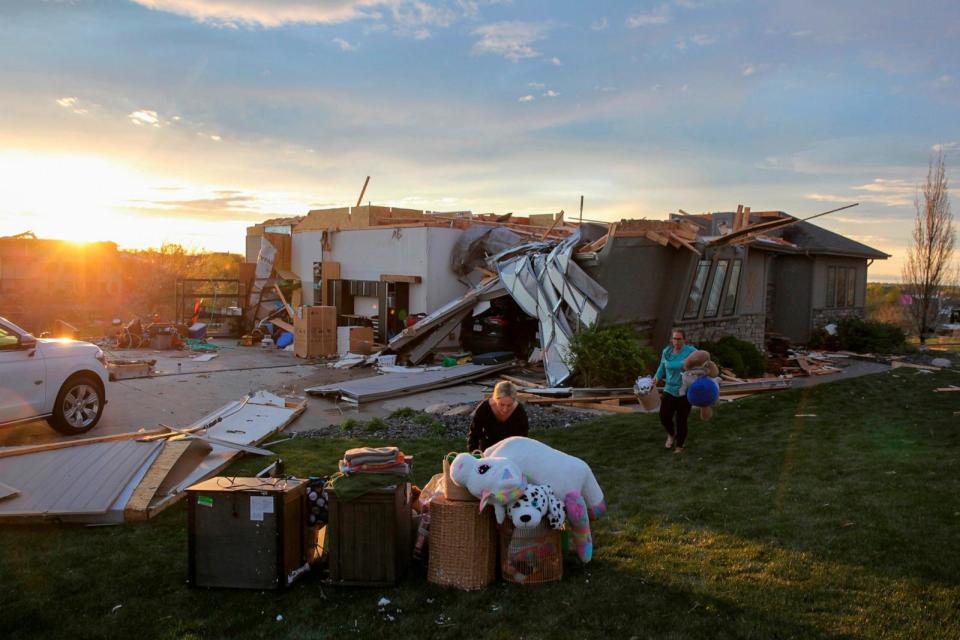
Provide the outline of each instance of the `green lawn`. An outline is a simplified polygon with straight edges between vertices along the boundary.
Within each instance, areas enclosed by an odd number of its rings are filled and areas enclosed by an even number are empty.
[[[0,529],[0,638],[130,638],[239,637],[304,638],[377,637],[622,638],[960,638],[960,417],[960,394],[933,393],[932,388],[960,382],[960,374],[948,371],[930,375],[904,370],[753,398],[719,408],[709,424],[693,418],[687,453],[678,456],[663,450],[663,436],[654,416],[617,416],[540,434],[547,443],[589,461],[606,493],[610,513],[594,525],[595,556],[586,567],[569,558],[563,582],[536,587],[497,584],[479,593],[462,593],[429,585],[418,567],[395,589],[335,589],[310,576],[284,593],[190,589],[186,584],[186,514],[182,503],[148,524],[117,527],[7,527]],[[278,446],[294,474],[329,473],[344,449],[361,443],[357,440],[293,441]],[[417,456],[416,475],[420,485],[439,469],[441,455],[459,444],[442,439],[397,443]],[[263,466],[264,461],[247,459],[230,470],[240,476]],[[392,623],[376,611],[380,597],[391,599]]]

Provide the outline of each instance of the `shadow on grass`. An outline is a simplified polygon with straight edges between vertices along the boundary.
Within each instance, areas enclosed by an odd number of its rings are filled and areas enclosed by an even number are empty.
[[[311,576],[282,593],[189,589],[186,584],[186,514],[182,504],[144,525],[89,529],[77,527],[7,527],[0,530],[0,624],[4,637],[121,637],[125,638],[394,636],[399,637],[664,637],[669,638],[960,637],[960,563],[954,537],[960,523],[960,431],[955,426],[956,399],[931,389],[955,382],[954,374],[884,374],[754,398],[720,407],[711,423],[694,421],[687,454],[667,453],[655,415],[617,416],[574,427],[537,433],[541,440],[589,461],[606,493],[610,512],[595,524],[596,556],[587,567],[571,561],[563,582],[529,589],[500,583],[477,593],[461,593],[426,584],[421,568],[393,589],[333,590]],[[343,451],[364,441],[294,440],[277,446],[290,472],[301,476],[331,473]],[[416,456],[414,479],[421,485],[440,470],[441,455],[463,444],[437,438],[396,443]],[[249,475],[266,465],[263,459],[246,459],[230,468],[232,475]],[[376,610],[381,596],[392,600],[385,615]]]

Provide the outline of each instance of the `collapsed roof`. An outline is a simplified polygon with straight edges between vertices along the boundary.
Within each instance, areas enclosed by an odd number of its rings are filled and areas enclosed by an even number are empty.
[[[889,255],[780,211],[753,212],[742,206],[737,211],[692,215],[681,211],[666,220],[623,220],[607,224],[565,222],[559,216],[546,233],[533,232],[506,221],[488,219],[464,224],[465,232],[451,255],[451,269],[461,277],[478,272],[483,279],[465,295],[439,309],[391,340],[387,350],[414,364],[423,361],[438,344],[483,302],[508,294],[524,312],[539,321],[539,335],[547,380],[554,386],[562,384],[572,375],[566,357],[572,336],[580,327],[592,325],[609,302],[609,292],[576,263],[574,257],[586,264],[615,238],[644,238],[659,245],[703,256],[708,248],[745,243],[760,250],[789,253],[834,255],[884,260]]]

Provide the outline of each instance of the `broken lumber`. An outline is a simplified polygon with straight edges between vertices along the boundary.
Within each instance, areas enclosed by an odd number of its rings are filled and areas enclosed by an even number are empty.
[[[509,375],[502,374],[498,377],[521,387],[529,387],[544,388],[545,384]]]
[[[891,368],[895,369],[904,367],[930,371],[940,371],[943,370],[939,367],[929,365],[923,365],[911,363],[900,361],[892,361],[891,364]]]
[[[125,440],[136,438],[145,441],[173,435],[165,429],[150,431],[143,431],[120,434],[63,441],[43,444],[4,448],[0,452],[0,458],[16,456],[92,444]]]
[[[280,288],[278,284],[274,284],[273,287],[279,297],[280,300],[290,317],[292,320],[295,316],[294,311],[290,304],[287,301]]]
[[[632,408],[598,402],[575,402],[568,405],[573,407],[587,409],[597,410],[615,413],[636,413]]]

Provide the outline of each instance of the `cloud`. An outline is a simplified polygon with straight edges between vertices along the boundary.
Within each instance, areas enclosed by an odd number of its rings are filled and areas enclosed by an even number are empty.
[[[559,92],[552,90],[548,90],[542,95],[545,97],[552,98],[560,96]]]
[[[482,26],[474,30],[473,34],[481,37],[473,46],[474,53],[489,53],[502,56],[511,61],[516,62],[521,59],[535,58],[541,55],[532,45],[536,42],[544,39],[547,30],[544,25],[524,22],[513,22],[505,21]]]
[[[590,28],[595,31],[601,31],[607,29],[609,25],[607,17],[603,17],[598,20],[592,23]]]
[[[697,34],[690,39],[699,46],[708,46],[716,43],[716,37],[704,34]]]
[[[877,204],[889,207],[909,207],[913,205],[916,192],[916,184],[900,179],[886,179],[876,178],[872,182],[849,187],[860,194],[844,195],[817,193],[810,193],[803,196],[809,200],[836,203],[847,203],[855,201]]]
[[[550,63],[556,66],[560,66],[562,65],[561,60],[557,57],[553,57],[550,59]]]
[[[409,2],[399,2],[392,7],[392,14],[397,26],[397,30],[400,34],[411,36],[418,40],[423,40],[431,37],[430,27],[446,28],[458,20],[459,14],[448,7],[439,4],[435,5],[419,0],[414,0]]]
[[[356,51],[356,46],[342,38],[337,37],[332,40],[333,44],[339,47],[341,51]]]
[[[960,143],[956,142],[950,142],[946,143],[941,143],[935,144],[931,146],[931,151],[938,153],[943,152],[941,153],[950,154],[960,150]]]
[[[631,15],[626,18],[626,26],[631,29],[645,27],[664,25],[670,21],[669,8],[665,3],[653,11],[648,13]]]
[[[762,64],[748,63],[742,68],[741,75],[744,77],[749,77],[760,73],[768,69],[770,65],[766,64]]]
[[[529,87],[534,89],[541,90],[545,88],[547,86],[543,83],[539,82],[529,82],[528,85]]]
[[[945,89],[953,85],[955,81],[954,77],[948,74],[943,74],[934,80],[932,84],[935,89]]]
[[[531,102],[535,100],[535,96],[527,94],[523,96],[518,99],[518,102],[523,103]]]
[[[127,115],[128,119],[134,124],[140,126],[145,126],[160,127],[161,125],[157,112],[152,110],[138,110]]]
[[[208,220],[220,220],[236,218],[246,221],[263,219],[266,214],[264,204],[256,194],[238,190],[203,190],[190,189],[191,195],[197,195],[192,198],[171,198],[131,199],[126,201],[125,208],[142,215],[155,216],[187,216],[193,219]]]
[[[88,109],[82,108],[79,104],[79,99],[76,97],[64,97],[56,100],[56,103],[61,107],[67,109],[76,114],[83,115],[88,113]]]
[[[137,3],[150,9],[189,17],[199,21],[225,26],[257,26],[271,28],[294,23],[323,24],[334,24],[360,19],[376,19],[380,15],[375,8],[395,3],[388,0],[325,0],[321,2],[311,2],[307,0],[132,0]]]

